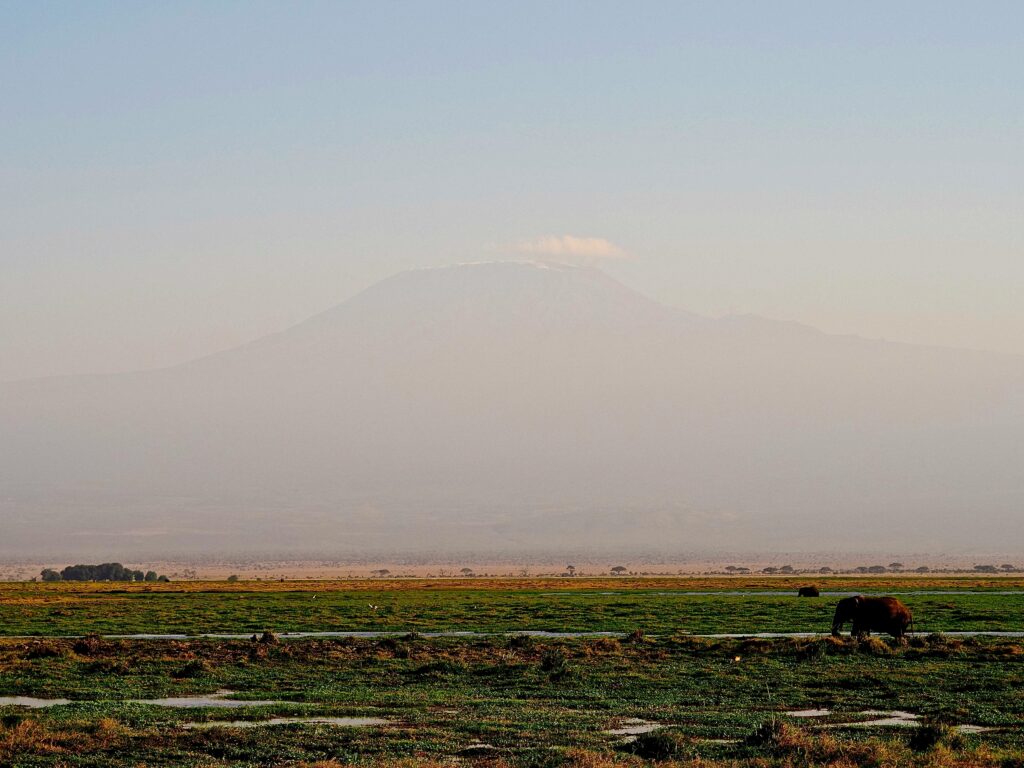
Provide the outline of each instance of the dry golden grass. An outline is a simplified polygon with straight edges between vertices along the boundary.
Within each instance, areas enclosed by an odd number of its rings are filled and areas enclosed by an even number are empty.
[[[94,722],[73,724],[59,728],[44,725],[36,720],[29,719],[10,725],[0,725],[0,765],[16,765],[18,757],[80,753],[115,750],[126,743],[132,732],[113,719],[103,718]]]
[[[564,768],[639,768],[646,765],[656,765],[660,768],[861,768],[994,768],[1018,764],[984,747],[969,750],[953,749],[943,743],[919,753],[911,750],[905,741],[894,739],[842,740],[830,735],[812,734],[795,726],[780,724],[766,730],[766,737],[761,744],[763,756],[731,759],[689,758],[650,762],[628,754],[571,749],[562,753]],[[48,728],[33,720],[0,727],[0,766],[17,765],[27,757],[70,755],[90,751],[117,751],[134,733],[114,720],[105,719],[91,724],[72,724],[62,729]],[[388,757],[350,763],[335,760],[277,763],[275,768],[451,768],[456,765],[474,768],[515,768],[504,758],[408,758]],[[223,764],[209,763],[208,768]],[[136,768],[146,768],[145,762]]]
[[[214,592],[243,593],[358,591],[401,591],[470,589],[475,590],[582,590],[593,589],[627,591],[632,589],[655,590],[795,590],[811,582],[827,589],[830,584],[842,591],[860,590],[875,592],[898,589],[1024,589],[1024,578],[1018,574],[1000,575],[921,575],[917,574],[877,576],[808,574],[800,576],[710,576],[592,577],[557,578],[549,577],[415,578],[263,581],[183,581],[164,583],[61,582],[52,583],[0,582],[0,599],[9,604],[36,604],[40,602],[59,602],[63,596],[81,600],[100,593],[107,601],[117,594]]]

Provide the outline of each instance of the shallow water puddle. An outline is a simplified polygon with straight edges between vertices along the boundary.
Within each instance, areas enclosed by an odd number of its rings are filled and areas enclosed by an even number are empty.
[[[819,724],[818,727],[825,728],[896,727],[920,727],[922,718],[919,714],[903,711],[890,711],[866,710],[855,714],[859,714],[873,719],[844,722]],[[786,712],[787,716],[799,718],[818,718],[830,716],[833,712],[828,709],[810,709]],[[988,727],[969,724],[952,726],[961,733],[982,733],[992,729]]]
[[[902,711],[893,711],[889,712],[869,710],[858,714],[875,718],[875,719],[850,723],[836,724],[837,727],[866,727],[885,726],[908,727],[916,727],[920,725],[921,717],[913,713]]]
[[[389,721],[382,718],[372,717],[278,717],[259,721],[218,721],[185,723],[181,727],[189,729],[234,728],[238,729],[297,724],[306,725],[325,725],[343,727],[370,727],[388,724]]]
[[[604,730],[607,735],[625,736],[636,736],[652,732],[666,726],[641,719],[631,718],[622,721],[622,725],[617,728]]]
[[[234,694],[231,690],[223,690],[215,693],[201,696],[173,697],[150,699],[137,699],[129,700],[125,703],[139,704],[172,708],[237,708],[286,704],[296,703],[270,700],[238,700],[226,698]],[[0,696],[0,706],[17,706],[29,708],[44,708],[79,703],[102,703],[94,700],[77,702],[61,698],[50,699],[24,696]],[[116,701],[103,703],[122,703]]]
[[[808,709],[806,710],[792,711],[785,713],[791,717],[804,718],[809,718],[824,717],[830,715],[831,711],[827,709]]]
[[[14,706],[38,709],[69,704],[73,702],[66,699],[47,699],[24,696],[0,696],[0,706]]]
[[[210,695],[183,697],[170,697],[154,699],[142,699],[130,700],[131,703],[173,708],[237,708],[276,705],[290,703],[272,700],[239,700],[226,698],[235,692],[228,690],[223,690]]]

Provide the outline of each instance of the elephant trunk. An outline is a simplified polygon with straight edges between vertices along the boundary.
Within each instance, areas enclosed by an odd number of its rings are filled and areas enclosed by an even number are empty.
[[[843,624],[845,623],[845,619],[837,609],[834,617],[831,629],[831,633],[833,637],[839,637]]]

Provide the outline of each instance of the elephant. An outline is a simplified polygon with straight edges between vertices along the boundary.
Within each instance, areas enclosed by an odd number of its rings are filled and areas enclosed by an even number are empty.
[[[837,637],[846,621],[852,621],[852,636],[867,635],[872,631],[885,632],[898,639],[903,638],[908,628],[912,626],[912,616],[910,611],[900,600],[890,597],[866,597],[859,595],[838,601],[832,625],[832,635]]]
[[[798,597],[819,597],[820,593],[817,587],[813,586],[805,586],[799,588],[798,593]]]

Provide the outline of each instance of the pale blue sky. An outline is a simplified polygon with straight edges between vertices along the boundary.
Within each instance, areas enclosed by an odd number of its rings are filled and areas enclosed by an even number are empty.
[[[665,302],[703,313],[751,312],[809,323],[833,331],[1024,353],[1024,5],[1019,2],[375,3],[0,3],[0,380],[48,374],[129,369],[177,362],[290,325],[403,268],[517,255],[517,244],[547,236],[604,238],[632,256],[602,265],[626,283]]]

